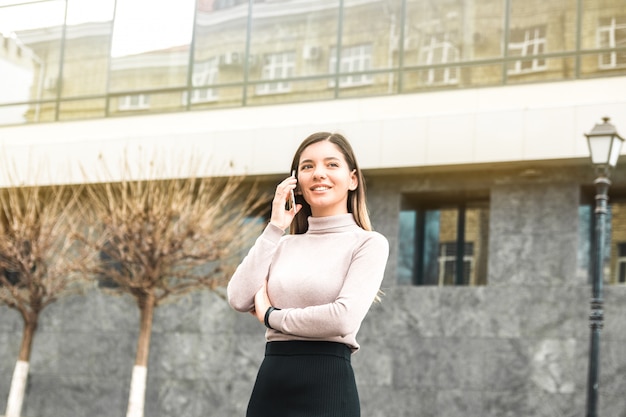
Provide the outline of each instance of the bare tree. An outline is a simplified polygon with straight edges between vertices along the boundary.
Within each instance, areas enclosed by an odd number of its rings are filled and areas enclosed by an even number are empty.
[[[93,210],[88,216],[95,222],[84,240],[87,246],[100,254],[101,261],[91,266],[90,272],[108,281],[107,290],[119,294],[127,294],[133,297],[140,312],[139,334],[130,388],[127,417],[143,417],[147,376],[147,368],[154,309],[167,300],[201,289],[218,290],[224,287],[244,246],[251,244],[251,235],[259,232],[250,218],[258,215],[260,199],[251,191],[254,187],[244,187],[243,178],[223,178],[195,178],[143,181],[139,180],[114,182],[86,186],[87,196],[86,206]]]
[[[0,302],[18,311],[24,323],[21,345],[11,383],[6,412],[6,417],[19,417],[24,398],[34,337],[38,326],[39,317],[43,309],[60,298],[75,293],[81,289],[82,275],[77,272],[77,251],[75,238],[76,222],[76,206],[77,187],[59,186],[44,187],[35,186],[10,188],[0,190]]]

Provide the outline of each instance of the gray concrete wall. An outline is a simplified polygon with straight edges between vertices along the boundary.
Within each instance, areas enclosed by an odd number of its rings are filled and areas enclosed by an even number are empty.
[[[459,187],[456,178],[441,179],[422,177],[414,180],[379,177],[369,182],[372,218],[376,229],[389,237],[392,252],[383,287],[386,294],[382,303],[374,305],[359,334],[362,349],[353,359],[364,417],[569,417],[584,416],[589,329],[588,322],[590,287],[576,276],[577,215],[579,186],[572,183],[522,183],[464,179],[466,189],[489,187],[490,195],[489,285],[482,287],[425,287],[397,286],[394,280],[397,251],[397,216],[402,192]],[[232,312],[222,298],[210,293],[198,293],[156,310],[148,375],[146,417],[233,417],[245,415],[245,408],[263,352],[263,327],[251,316]],[[24,417],[122,417],[125,413],[138,327],[138,310],[129,299],[106,296],[95,289],[85,296],[61,300],[44,311],[35,340]],[[622,397],[626,389],[626,287],[605,287],[605,326],[601,338],[601,381],[600,416],[626,417],[626,403]],[[4,411],[12,372],[21,338],[21,320],[15,311],[0,306],[0,414]]]

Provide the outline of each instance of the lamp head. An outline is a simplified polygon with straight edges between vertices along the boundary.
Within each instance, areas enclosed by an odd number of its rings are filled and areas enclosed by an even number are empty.
[[[596,124],[590,132],[585,134],[589,146],[591,161],[598,171],[607,174],[610,170],[616,166],[624,140],[618,133],[614,125],[609,122],[609,117],[604,117],[602,124]]]

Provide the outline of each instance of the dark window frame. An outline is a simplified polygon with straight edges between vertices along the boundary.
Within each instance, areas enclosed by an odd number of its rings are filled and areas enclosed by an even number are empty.
[[[488,192],[461,198],[450,194],[434,195],[403,195],[401,210],[407,212],[415,212],[415,220],[413,238],[413,247],[411,271],[411,285],[419,286],[436,285],[444,285],[439,278],[437,283],[426,281],[426,232],[427,212],[432,212],[451,209],[456,211],[455,253],[454,260],[454,277],[452,286],[467,286],[472,285],[466,274],[467,253],[468,243],[474,243],[466,241],[467,209],[480,208],[486,210],[489,217],[489,201]],[[487,274],[485,269],[484,276],[480,276],[473,285],[480,286],[487,284]],[[440,253],[442,245],[451,242],[447,240],[438,242],[436,257],[438,264],[441,259]],[[488,257],[488,235],[484,246],[487,253],[482,255]],[[470,261],[472,268],[476,268],[476,258]],[[473,244],[470,251],[472,257],[476,256]]]

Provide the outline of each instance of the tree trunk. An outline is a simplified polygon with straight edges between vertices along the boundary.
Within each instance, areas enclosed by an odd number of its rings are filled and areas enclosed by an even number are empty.
[[[18,360],[17,360],[12,379],[7,404],[6,417],[20,417],[22,407],[25,394],[29,369],[29,363],[34,336],[37,326],[37,319],[29,320],[25,318],[24,327]]]
[[[140,310],[140,331],[137,346],[136,359],[132,374],[127,415],[127,417],[143,417],[147,376],[147,368],[150,344],[151,333],[155,303],[155,298],[153,294],[149,293],[138,303]]]

